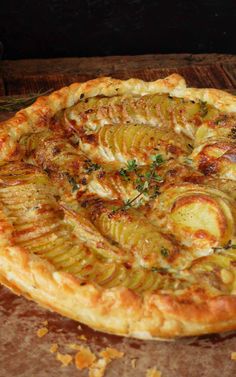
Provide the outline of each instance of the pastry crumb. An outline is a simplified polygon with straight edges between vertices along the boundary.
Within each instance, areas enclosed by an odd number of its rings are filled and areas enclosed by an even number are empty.
[[[81,369],[88,368],[95,362],[96,358],[95,354],[93,354],[89,347],[80,346],[78,351],[75,356],[75,364],[78,369]]]
[[[162,377],[162,373],[155,368],[157,367],[155,367],[147,369],[146,376],[147,377]]]
[[[236,352],[232,352],[231,355],[231,360],[235,360],[236,362]]]
[[[61,362],[63,367],[65,367],[69,365],[72,361],[72,356],[69,354],[62,354],[59,352],[57,352],[56,359],[57,360]]]
[[[75,343],[71,343],[67,345],[69,346],[68,347],[71,349],[76,350],[80,350],[81,346],[81,345]]]
[[[94,362],[89,369],[89,377],[103,377],[105,373],[106,368],[110,361],[103,358],[101,358]]]
[[[53,343],[52,345],[51,343],[50,351],[51,353],[55,353],[58,349],[58,344],[57,343]]]
[[[137,360],[138,359],[134,358],[132,359],[131,360],[131,365],[134,370],[136,368],[136,364]]]
[[[121,352],[115,348],[112,348],[108,347],[106,348],[99,353],[100,356],[108,360],[116,359],[120,358],[124,356],[124,354],[125,353]]]
[[[42,323],[44,326],[48,326],[48,321],[46,320],[44,321],[42,321]]]
[[[37,336],[41,338],[41,337],[45,336],[48,332],[48,329],[45,327],[43,327],[37,330]]]
[[[89,377],[103,377],[107,366],[113,359],[117,359],[123,357],[124,353],[114,348],[107,347],[99,353],[99,356],[101,356],[101,358],[94,362],[89,369]]]
[[[87,341],[87,337],[83,334],[81,335],[80,336],[79,334],[78,339],[82,340]]]

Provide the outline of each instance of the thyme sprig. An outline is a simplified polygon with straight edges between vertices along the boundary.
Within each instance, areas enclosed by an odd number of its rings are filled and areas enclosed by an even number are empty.
[[[123,206],[113,209],[113,213],[120,211],[124,211],[132,207],[133,203],[136,202],[140,198],[140,204],[142,204],[142,195],[149,196],[151,199],[156,197],[159,193],[159,186],[157,186],[157,183],[162,181],[162,177],[159,176],[156,172],[156,168],[164,162],[163,156],[159,154],[157,155],[151,156],[152,164],[151,162],[150,169],[144,174],[139,174],[137,162],[134,160],[128,161],[126,169],[122,168],[119,173],[126,180],[130,180],[129,173],[131,172],[135,172],[137,176],[135,183],[136,184],[135,189],[139,192],[136,196],[125,201]],[[154,182],[155,185],[154,188],[152,187]],[[151,193],[151,188],[153,189]]]
[[[122,168],[119,172],[119,173],[122,177],[124,180],[129,181],[130,181],[129,173],[133,171],[136,171],[138,167],[136,160],[129,160],[127,163],[127,168]]]
[[[17,111],[32,104],[38,97],[43,96],[48,94],[53,90],[51,89],[50,89],[46,91],[40,91],[36,93],[33,93],[23,97],[21,96],[11,96],[1,97],[0,100],[0,111],[10,112],[11,111]]]

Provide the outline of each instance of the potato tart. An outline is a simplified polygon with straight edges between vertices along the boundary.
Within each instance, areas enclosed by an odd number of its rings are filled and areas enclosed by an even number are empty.
[[[203,334],[236,329],[236,205],[236,97],[220,90],[188,88],[182,76],[174,75],[152,82],[131,79],[124,81],[105,77],[82,83],[76,83],[39,99],[31,106],[18,112],[15,116],[1,124],[0,143],[0,281],[16,293],[21,294],[45,307],[104,332],[145,339],[170,338]]]

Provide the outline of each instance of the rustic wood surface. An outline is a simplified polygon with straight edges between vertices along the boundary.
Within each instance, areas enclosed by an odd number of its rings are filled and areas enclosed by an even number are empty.
[[[100,76],[111,76],[124,79],[135,77],[149,81],[164,77],[174,72],[176,72],[184,76],[187,81],[188,85],[199,87],[214,87],[222,89],[236,89],[236,56],[232,55],[210,54],[190,55],[192,54],[169,54],[167,55],[120,56],[106,57],[81,58],[45,59],[9,61],[2,61],[0,64],[0,95],[5,95],[22,94],[36,92],[40,90],[56,89],[76,81],[83,81]]]
[[[58,343],[60,352],[75,354],[68,347],[68,343],[87,344],[96,354],[105,347],[112,346],[124,352],[124,357],[111,363],[107,368],[105,377],[145,377],[147,368],[155,367],[162,372],[162,377],[236,377],[236,361],[231,361],[231,352],[236,351],[236,332],[224,334],[181,339],[173,342],[143,341],[108,335],[94,331],[84,326],[78,329],[78,323],[41,308],[36,304],[25,299],[14,295],[4,287],[0,288],[0,376],[9,377],[65,377],[88,376],[88,370],[80,371],[73,365],[63,368],[56,359],[55,354],[51,354],[49,350],[52,343]],[[186,78],[188,85],[199,87],[215,87],[228,90],[232,92],[236,89],[236,57],[227,55],[185,55],[154,55],[129,57],[85,58],[60,59],[48,60],[4,61],[0,63],[1,72],[0,77],[0,95],[12,95],[36,92],[40,90],[55,89],[75,81],[82,81],[99,76],[109,75],[120,78],[137,77],[147,80],[154,80],[174,72],[178,72]],[[38,338],[36,332],[47,319],[49,332],[44,338]],[[9,118],[14,113],[0,113],[0,119]],[[132,368],[132,362],[133,358],[137,359],[136,368]],[[78,337],[82,334],[86,335],[87,341],[83,341]]]

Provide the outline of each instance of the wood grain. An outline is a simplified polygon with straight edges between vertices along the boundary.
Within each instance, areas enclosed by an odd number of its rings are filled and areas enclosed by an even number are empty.
[[[170,54],[166,55],[117,56],[107,57],[79,58],[45,59],[26,60],[10,61],[3,61],[0,65],[0,76],[4,84],[5,92],[0,93],[8,95],[30,93],[40,91],[38,90],[57,89],[76,81],[85,81],[92,78],[104,76],[111,76],[123,79],[134,77],[149,81],[164,77],[172,73],[176,72],[184,76],[187,81],[188,85],[198,87],[214,87],[222,89],[227,88],[231,89],[236,88],[236,56],[232,55],[214,54],[201,54],[197,55],[187,54]]]

